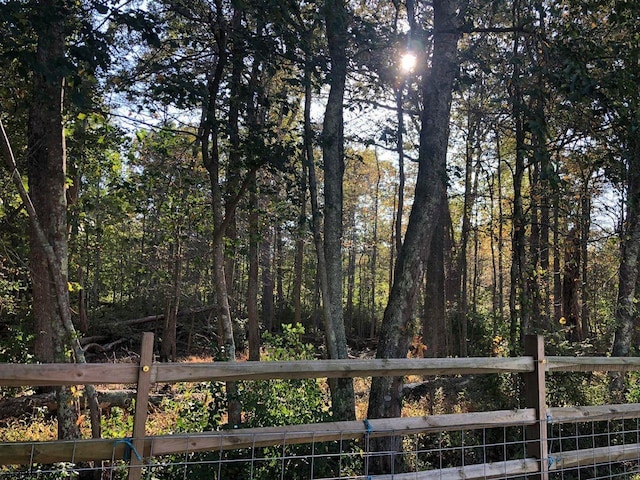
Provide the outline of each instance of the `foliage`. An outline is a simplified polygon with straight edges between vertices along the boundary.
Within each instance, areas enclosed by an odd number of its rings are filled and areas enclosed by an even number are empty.
[[[245,413],[245,422],[243,426],[248,428],[266,426],[289,425],[327,421],[331,418],[327,403],[327,394],[315,378],[299,380],[279,380],[244,382],[240,385],[239,393]],[[223,460],[221,478],[228,478],[233,475],[243,478],[268,479],[280,474],[283,467],[281,458],[283,454],[282,447],[269,447],[250,450],[219,453],[193,454],[190,458],[189,472],[192,478],[210,478],[209,462]],[[226,399],[222,389],[223,383],[205,383],[182,388],[179,404],[173,406],[178,408],[179,416],[175,424],[175,433],[214,430],[229,427],[222,423]],[[315,358],[315,348],[301,340],[304,330],[303,326],[284,324],[282,335],[265,334],[264,361],[309,360]],[[315,475],[326,475],[338,466],[315,459],[312,465],[309,456],[312,445],[291,445],[286,447],[287,463],[284,467],[288,478],[309,478],[311,467]],[[182,478],[184,467],[154,468],[155,475],[162,475],[162,479]],[[314,455],[333,450],[331,446],[315,445]],[[256,459],[252,462],[238,462],[243,459]],[[174,402],[168,402],[164,407],[171,407]]]
[[[278,380],[247,382],[243,383],[240,393],[246,413],[245,422],[248,427],[256,427],[299,424],[327,421],[330,417],[326,394],[316,379],[297,379],[293,380]],[[304,326],[284,324],[280,335],[274,335],[267,332],[263,335],[265,352],[263,361],[309,360],[314,358],[315,354],[313,345],[302,343],[301,337],[304,332]]]

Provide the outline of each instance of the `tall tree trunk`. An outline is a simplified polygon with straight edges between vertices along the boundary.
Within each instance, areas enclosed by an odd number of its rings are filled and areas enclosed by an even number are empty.
[[[500,223],[501,219],[496,220],[496,210],[497,206],[496,199],[496,187],[498,176],[500,171],[498,166],[498,170],[490,175],[488,187],[489,194],[490,216],[489,222],[490,226],[490,246],[491,258],[492,280],[491,288],[492,294],[492,337],[496,337],[498,330],[499,300],[499,280],[498,258],[499,252],[497,252],[498,246],[497,235],[495,230],[497,221]]]
[[[582,340],[582,325],[580,319],[580,290],[579,286],[580,278],[580,241],[579,232],[573,227],[569,232],[565,244],[564,275],[563,281],[562,298],[563,309],[562,314],[567,324],[567,340],[575,342]]]
[[[580,297],[582,300],[581,311],[582,333],[583,338],[588,338],[590,331],[590,317],[589,296],[588,253],[588,245],[590,233],[591,219],[591,197],[590,188],[589,175],[584,181],[581,198],[580,235],[580,250],[581,270]]]
[[[553,220],[553,318],[556,323],[562,316],[562,286],[560,242],[561,233],[560,230],[561,226],[560,219],[560,198],[558,189],[554,189],[552,196]]]
[[[376,321],[376,296],[377,274],[378,246],[378,227],[379,199],[381,176],[380,164],[378,155],[376,150],[375,154],[376,164],[376,184],[375,191],[374,214],[374,219],[372,245],[372,250],[370,262],[370,279],[371,283],[370,302],[370,310],[369,314],[370,322],[370,331],[374,332]],[[363,329],[359,333],[363,336]]]
[[[496,134],[497,170],[497,191],[498,213],[498,236],[497,240],[498,256],[498,309],[500,321],[504,321],[505,317],[504,298],[505,300],[504,285],[505,270],[504,267],[504,228],[503,205],[502,172],[502,159],[500,138],[500,134],[496,130]]]
[[[510,274],[510,293],[509,297],[510,317],[510,346],[512,355],[518,355],[518,346],[523,345],[524,334],[530,332],[530,324],[529,306],[526,289],[528,285],[525,280],[526,268],[526,236],[525,231],[526,225],[522,193],[525,170],[525,150],[524,109],[522,87],[522,73],[519,61],[514,60],[510,93],[515,131],[515,165],[513,169],[513,208],[512,231],[512,254]],[[520,32],[515,32],[513,38],[513,58],[518,60],[520,53]],[[520,2],[516,0],[513,5],[513,18],[514,24],[519,25],[521,19]]]
[[[274,302],[274,293],[273,258],[273,230],[270,225],[266,225],[262,234],[260,245],[260,262],[262,285],[262,296],[261,301],[262,317],[262,321],[268,331],[278,331],[281,327],[276,321]]]
[[[531,328],[535,330],[529,333],[540,331],[541,309],[540,280],[540,236],[541,230],[539,216],[539,206],[542,198],[540,180],[540,166],[538,161],[534,159],[530,173],[530,177],[529,181],[531,194],[530,217],[531,228],[529,240],[529,259],[525,281],[529,283],[527,288],[530,296],[531,312]]]
[[[347,257],[347,270],[346,281],[347,285],[345,317],[345,329],[349,334],[352,330],[354,311],[354,298],[356,281],[356,261],[357,251],[356,247],[357,243],[356,232],[356,206],[353,204],[349,210],[349,235]],[[360,290],[363,291],[363,284],[360,282]],[[361,300],[358,305],[363,305]]]
[[[274,241],[275,249],[274,253],[275,273],[275,306],[276,304],[275,314],[278,324],[282,325],[285,307],[286,305],[283,282],[284,276],[283,259],[283,245],[281,225],[277,224],[274,228]]]
[[[165,321],[160,352],[160,359],[163,361],[175,361],[177,350],[177,319],[181,292],[182,276],[182,251],[181,230],[179,227],[176,233],[175,244],[171,245],[171,252],[169,261],[169,265],[172,274],[171,290],[166,293]]]
[[[547,49],[544,40],[547,36],[546,13],[542,2],[534,2],[538,17],[540,35],[533,36],[530,40],[534,42],[532,49],[539,65],[536,76],[536,84],[532,94],[534,122],[530,122],[532,134],[533,154],[533,159],[536,169],[533,183],[537,192],[532,192],[531,196],[534,200],[536,211],[536,222],[531,224],[536,226],[536,231],[531,233],[533,240],[531,244],[533,273],[532,272],[532,296],[534,312],[534,324],[542,331],[546,331],[550,325],[550,304],[551,294],[550,289],[551,277],[549,269],[549,235],[550,215],[549,200],[552,186],[550,180],[554,174],[547,145],[549,136],[547,122],[546,107],[548,95],[545,83],[545,70],[549,67]]]
[[[634,323],[637,312],[636,303],[636,286],[638,278],[638,262],[640,258],[640,141],[636,138],[633,142],[632,152],[635,156],[628,161],[627,180],[627,210],[623,230],[621,234],[621,262],[619,271],[618,294],[615,316],[616,320],[616,327],[612,349],[612,355],[619,357],[629,356],[635,336],[634,329]],[[620,382],[616,386],[620,391],[622,386]]]
[[[457,46],[459,37],[457,11],[459,2],[444,0],[435,0],[433,4],[434,18],[434,42],[431,71],[423,78],[423,108],[419,155],[419,167],[413,204],[402,249],[397,261],[393,284],[381,326],[380,339],[376,354],[377,358],[401,358],[407,355],[412,329],[412,320],[423,275],[424,260],[429,257],[432,237],[442,210],[442,203],[446,190],[446,159],[453,85],[458,69]],[[368,418],[400,417],[401,412],[401,392],[402,378],[394,377],[375,377],[372,381],[368,412]],[[376,449],[394,452],[401,447],[398,436],[376,441]],[[378,462],[372,466],[375,471],[391,472],[393,467],[390,458],[400,458],[399,457],[377,457]]]
[[[304,117],[304,161],[307,167],[309,192],[312,218],[312,230],[317,259],[316,285],[314,299],[314,317],[316,316],[317,306],[321,304],[323,318],[330,317],[329,303],[328,299],[329,295],[328,290],[326,266],[322,240],[321,213],[318,201],[318,189],[316,177],[313,141],[313,133],[311,121],[312,88],[311,81],[311,64],[307,53],[305,60],[304,82],[305,90]],[[317,316],[314,321],[314,326],[318,326],[319,322]],[[326,333],[328,338],[330,333]]]
[[[294,314],[294,324],[302,324],[302,304],[301,297],[302,293],[303,275],[304,251],[307,216],[307,197],[306,193],[307,187],[307,169],[306,164],[304,161],[300,169],[298,188],[300,211],[297,224],[296,233],[294,270],[294,277],[292,299]]]
[[[476,128],[476,124],[472,118],[471,108],[468,109],[467,128],[468,130],[465,145],[465,170],[464,199],[461,231],[458,254],[458,268],[460,284],[458,285],[459,293],[459,300],[456,313],[459,330],[459,353],[462,357],[467,356],[468,328],[468,259],[467,252],[471,226],[471,215],[474,199],[472,188],[473,174],[473,146]]]
[[[249,355],[249,360],[254,361],[260,361],[260,344],[258,302],[258,290],[259,260],[258,256],[259,232],[258,198],[256,180],[256,176],[254,173],[251,183],[249,198],[249,249],[248,256],[249,266],[247,294],[248,333]]]
[[[38,14],[42,14],[36,54],[36,66],[33,77],[34,97],[29,113],[28,132],[28,174],[31,197],[23,185],[4,127],[0,120],[0,131],[2,135],[2,149],[13,180],[29,215],[31,229],[30,246],[36,274],[32,279],[36,325],[48,331],[51,348],[42,346],[42,337],[35,353],[43,355],[42,361],[87,363],[72,320],[67,280],[68,276],[65,179],[66,152],[62,119],[64,80],[59,66],[64,63],[65,48],[64,23],[67,16],[72,14],[64,3],[52,0],[39,2]],[[56,392],[57,404],[58,438],[78,438],[80,434],[78,418],[79,414],[77,399],[68,387],[57,387]],[[94,385],[85,385],[90,408],[92,437],[97,438],[101,437],[100,412]]]
[[[69,301],[67,285],[68,271],[66,180],[66,155],[62,116],[64,79],[60,65],[64,64],[65,50],[64,22],[68,12],[64,2],[56,0],[41,0],[37,6],[41,15],[36,54],[36,65],[33,76],[33,97],[28,120],[28,148],[27,153],[29,190],[34,207],[40,222],[39,226],[32,224],[30,238],[30,262],[33,296],[33,311],[35,322],[35,356],[41,362],[72,362],[67,349],[71,341],[70,333],[64,328],[63,317],[71,314],[68,309]],[[68,387],[57,387],[56,392],[58,403],[58,438],[78,438],[80,434],[78,426],[78,404]],[[46,236],[47,245],[52,246],[57,266],[50,265],[43,245],[38,238],[36,228],[42,228]],[[61,277],[59,281],[64,283],[64,300],[60,304],[52,268],[58,269]]]
[[[402,239],[403,233],[402,228],[403,224],[404,204],[405,175],[404,168],[404,146],[403,142],[404,134],[404,118],[403,97],[405,84],[404,79],[396,92],[396,108],[398,125],[397,136],[398,172],[398,184],[397,201],[395,223],[395,243],[396,253],[399,254],[402,246]]]
[[[348,16],[345,0],[325,0],[324,9],[328,46],[331,62],[330,88],[323,125],[323,139],[322,146],[324,165],[324,252],[326,263],[329,308],[329,316],[325,318],[325,331],[329,356],[334,359],[347,358],[348,354],[343,314],[342,277],[342,235],[344,159],[344,140],[343,105],[347,68]],[[352,379],[330,379],[333,413],[335,420],[355,420],[355,399]]]
[[[211,29],[216,32],[217,42],[217,63],[207,82],[207,92],[200,131],[201,151],[203,163],[209,174],[211,193],[211,201],[213,225],[212,252],[212,271],[217,307],[217,317],[221,334],[219,342],[220,355],[224,360],[233,362],[236,358],[236,350],[225,272],[224,237],[226,228],[222,187],[220,178],[221,172],[219,148],[219,120],[217,116],[217,103],[219,91],[228,57],[227,52],[227,26],[221,6],[218,5],[217,13],[211,20]],[[228,421],[230,425],[237,426],[241,424],[241,408],[237,392],[237,382],[230,381],[225,383],[228,405]]]
[[[242,160],[240,133],[240,111],[242,103],[242,79],[245,55],[242,36],[242,9],[235,3],[229,31],[230,50],[231,76],[229,87],[229,111],[228,116],[229,156],[226,177],[225,195],[228,200],[237,194],[240,180]],[[226,201],[224,215],[229,220],[225,232],[225,272],[227,288],[233,291],[236,265],[236,247],[238,240],[237,223],[235,213],[235,208],[230,208],[232,202]],[[238,310],[237,301],[232,298],[230,302],[230,309],[232,313]],[[248,90],[255,91],[252,86],[250,85]],[[257,61],[254,68],[258,65]],[[252,74],[252,82],[254,78]]]
[[[442,201],[442,211],[432,238],[429,257],[427,261],[424,309],[422,332],[422,343],[426,345],[425,356],[441,358],[446,356],[446,341],[445,336],[447,331],[446,324],[445,248],[446,243],[445,239],[446,233],[447,201],[445,197]]]

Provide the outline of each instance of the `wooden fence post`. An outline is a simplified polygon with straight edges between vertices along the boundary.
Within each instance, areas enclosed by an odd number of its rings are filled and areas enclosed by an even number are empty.
[[[537,423],[526,427],[526,450],[527,456],[539,459],[540,465],[539,475],[531,476],[541,480],[548,480],[548,444],[546,398],[546,361],[544,351],[544,341],[542,335],[527,335],[525,339],[524,352],[526,356],[533,356],[534,362],[534,371],[523,374],[526,408],[535,408]]]
[[[151,384],[151,370],[153,359],[153,347],[154,337],[153,333],[143,332],[140,358],[134,420],[132,446],[130,456],[130,467],[128,476],[128,480],[137,480],[141,479],[144,450],[144,439],[146,435],[146,423],[148,411],[149,395]]]

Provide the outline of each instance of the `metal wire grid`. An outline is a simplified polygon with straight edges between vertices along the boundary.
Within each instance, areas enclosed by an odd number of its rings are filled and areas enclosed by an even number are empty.
[[[525,458],[525,426],[496,428],[407,435],[394,431],[383,432],[402,444],[401,452],[395,449],[380,450],[380,438],[366,435],[360,441],[347,438],[329,442],[312,439],[307,444],[288,444],[286,433],[279,445],[268,447],[260,446],[260,436],[255,434],[250,439],[253,444],[251,448],[202,452],[189,451],[190,443],[207,434],[175,436],[185,442],[184,454],[153,456],[153,445],[150,459],[144,460],[142,479],[158,480],[289,479],[322,480],[375,478],[375,465],[384,460],[393,467],[392,475],[430,471],[438,479],[438,471],[475,465],[499,465],[510,460]],[[67,463],[50,465],[33,465],[20,469],[0,470],[0,479],[37,480],[51,480],[61,478],[81,478],[85,472],[102,470],[102,480],[123,480],[127,478],[129,466],[127,462],[111,461],[96,465],[77,465],[71,457]],[[501,478],[516,478],[505,473]],[[518,478],[527,478],[522,473]]]
[[[449,469],[460,469],[475,466],[477,477],[489,476],[488,471],[483,476],[483,469],[492,469],[491,476],[495,478],[526,478],[535,472],[509,473],[506,463],[526,459],[526,426],[504,427],[405,435],[396,431],[383,432],[402,444],[402,449],[380,450],[379,438],[368,435],[358,441],[347,437],[336,441],[318,441],[313,437],[305,444],[287,444],[287,434],[283,434],[281,444],[269,447],[261,446],[260,434],[251,434],[252,447],[234,450],[219,449],[206,452],[189,451],[189,444],[206,434],[179,435],[175,439],[185,439],[185,453],[153,457],[153,445],[150,459],[146,459],[142,469],[142,478],[148,480],[292,479],[326,480],[375,478],[375,464],[385,460],[393,469],[391,474],[403,478],[403,474],[429,472],[431,478],[438,478]],[[548,422],[550,480],[610,479],[617,478],[640,479],[640,426],[640,419],[560,423]],[[33,480],[55,480],[65,478],[84,478],[88,472],[100,470],[102,480],[126,480],[129,468],[129,462],[112,460],[96,464],[76,464],[72,457],[67,462],[50,465],[34,465],[18,468],[3,467],[0,471],[0,479]],[[625,444],[636,451],[634,458],[590,457],[589,453],[600,447],[613,447],[624,448]],[[583,452],[576,466],[554,471],[563,454]],[[505,466],[503,475],[499,474],[501,466]]]
[[[562,457],[562,453],[578,451],[586,454],[576,456],[579,463],[575,466],[562,468],[558,471],[551,471],[549,477],[553,480],[584,480],[620,478],[640,480],[640,446],[640,418],[603,421],[595,421],[564,423],[549,423],[548,431],[549,447],[549,465],[551,469],[557,459]],[[631,453],[634,458],[626,458],[622,460],[613,453],[603,459],[601,455],[596,456],[599,447],[615,447]]]

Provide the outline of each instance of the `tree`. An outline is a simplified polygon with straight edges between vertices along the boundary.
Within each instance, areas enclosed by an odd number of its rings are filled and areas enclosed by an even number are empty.
[[[434,31],[433,36],[433,53],[430,72],[424,75],[423,86],[423,111],[421,120],[422,126],[420,137],[419,168],[414,199],[402,249],[396,263],[394,281],[384,315],[380,333],[380,339],[376,353],[376,358],[401,358],[406,356],[411,336],[413,313],[422,277],[425,259],[429,256],[432,237],[442,210],[442,201],[446,187],[446,158],[449,133],[449,122],[453,87],[459,64],[458,56],[459,24],[465,13],[457,10],[461,7],[457,2],[437,0],[433,4]],[[401,378],[385,378],[375,377],[372,382],[368,412],[368,418],[400,417],[401,412]],[[392,466],[388,464],[379,465],[380,470],[391,471]],[[395,444],[392,448],[396,449],[400,446]]]
[[[323,299],[329,303],[329,316],[325,316],[325,334],[330,358],[347,358],[347,345],[343,314],[342,263],[342,245],[344,153],[343,101],[347,70],[347,41],[348,15],[345,0],[325,0],[324,8],[328,47],[331,61],[330,88],[323,125],[322,140],[324,167],[324,252],[326,267],[328,298]],[[331,383],[333,413],[337,420],[355,420],[355,404],[352,379],[333,379]]]

